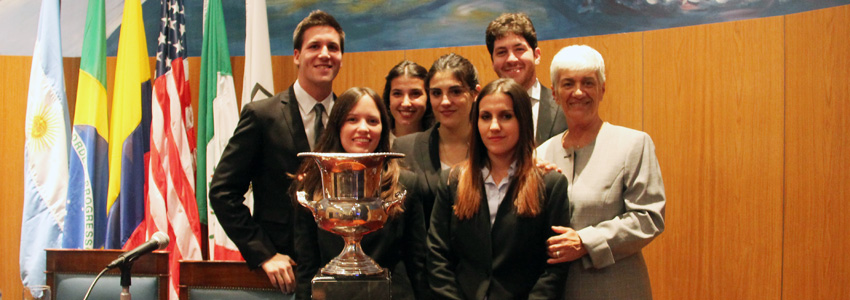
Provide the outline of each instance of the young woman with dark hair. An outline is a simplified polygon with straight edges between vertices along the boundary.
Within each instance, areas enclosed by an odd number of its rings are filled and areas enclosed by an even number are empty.
[[[399,137],[422,131],[432,126],[434,122],[434,117],[431,107],[428,102],[428,96],[425,86],[425,81],[427,77],[427,69],[409,60],[404,60],[391,69],[387,75],[383,96],[385,104],[389,111],[389,127],[393,137]]]
[[[402,171],[395,160],[388,160],[382,174],[381,197],[385,199],[392,197],[401,189],[408,189],[408,195],[402,206],[389,212],[390,217],[381,229],[364,236],[361,242],[362,249],[383,268],[406,271],[392,273],[392,299],[412,299],[426,293],[424,274],[425,244],[425,228],[421,200],[417,199],[417,192],[410,190],[415,183],[411,173]],[[388,124],[387,109],[379,96],[372,89],[355,87],[348,90],[338,97],[331,112],[327,126],[317,146],[316,152],[332,152],[365,153],[389,151],[389,130],[383,125]],[[344,246],[342,237],[324,230],[319,230],[311,213],[305,209],[300,209],[296,217],[295,242],[298,260],[297,270],[298,292],[296,296],[300,299],[309,299],[311,295],[311,280],[322,266],[341,253]],[[303,191],[318,198],[322,188],[320,171],[313,160],[307,159],[302,162],[298,173],[302,180],[296,180],[290,188],[293,198],[296,191]]]
[[[535,138],[533,132],[530,101],[525,90],[512,79],[499,79],[487,85],[481,92],[473,105],[469,121],[474,125],[469,144],[469,158],[449,172],[444,172],[434,205],[428,237],[428,280],[435,297],[449,299],[558,299],[562,296],[567,264],[547,264],[548,257],[546,240],[555,234],[551,226],[564,226],[569,220],[569,206],[564,195],[567,190],[567,180],[561,173],[548,172],[537,166],[534,157]]]

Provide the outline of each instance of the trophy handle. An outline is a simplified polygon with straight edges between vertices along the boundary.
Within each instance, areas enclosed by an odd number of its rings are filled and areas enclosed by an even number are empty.
[[[315,218],[316,214],[315,201],[307,200],[311,198],[310,197],[306,192],[302,191],[298,191],[297,193],[296,191],[296,196],[298,203],[304,207],[309,209],[314,216]]]
[[[393,208],[399,205],[401,205],[402,202],[406,196],[407,192],[406,190],[402,190],[394,194],[393,199],[388,201],[384,201],[383,205],[384,211],[389,211]]]

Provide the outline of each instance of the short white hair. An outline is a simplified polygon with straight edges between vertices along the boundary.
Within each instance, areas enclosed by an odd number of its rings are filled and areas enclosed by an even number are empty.
[[[600,53],[591,47],[584,45],[573,45],[562,48],[554,57],[550,67],[550,78],[553,86],[557,86],[559,80],[558,76],[560,71],[564,70],[583,71],[595,71],[600,84],[605,84],[605,67],[603,58]]]

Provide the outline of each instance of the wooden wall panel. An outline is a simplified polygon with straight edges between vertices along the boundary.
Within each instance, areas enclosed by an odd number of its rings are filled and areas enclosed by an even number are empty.
[[[656,299],[779,299],[781,290],[783,166],[783,44],[782,17],[769,18],[644,32],[644,127],[654,140],[664,177],[667,199],[666,232],[650,246],[647,257]]]
[[[342,66],[338,75],[334,81],[333,90],[338,96],[351,87],[368,87],[382,95],[385,84],[385,78],[390,69],[404,59],[404,51],[387,51],[383,52],[369,52],[347,53],[343,54]]]
[[[199,89],[199,84],[200,78],[199,74],[200,70],[200,57],[189,57],[188,61],[189,67],[187,71],[188,73],[188,79],[190,87],[190,90],[192,101],[193,114],[195,127],[197,128],[198,105]],[[241,79],[239,82],[241,83]]]
[[[66,89],[66,96],[68,101],[68,105],[70,117],[69,122],[73,124],[74,115],[76,103],[77,84],[79,80],[80,58],[63,58],[63,65],[65,77]]]
[[[274,82],[275,86],[275,94],[284,91],[289,88],[289,86],[293,84],[297,78],[297,68],[294,63],[293,56],[273,56],[272,58]],[[344,69],[344,62],[343,67]]]
[[[0,82],[3,86],[0,91],[3,106],[0,110],[0,136],[4,141],[0,147],[0,178],[4,178],[0,183],[0,225],[0,270],[0,290],[10,299],[20,297],[22,293],[19,263],[20,233],[23,208],[23,169],[25,118],[27,94],[32,58],[23,56],[2,56],[0,60]]]
[[[231,67],[234,83],[234,87],[236,95],[237,105],[241,109],[242,94],[243,90],[243,83],[245,63],[245,56],[239,56],[237,57],[231,57]],[[200,62],[198,62],[198,72],[200,72]]]
[[[559,50],[567,46],[579,44],[589,45],[601,53],[605,61],[606,75],[606,92],[600,108],[600,115],[602,119],[613,124],[640,130],[643,128],[642,97],[643,72],[642,59],[642,32],[567,39],[539,42],[542,54],[541,64],[537,68],[540,82],[551,88],[550,68],[552,60]]]
[[[783,299],[847,299],[850,295],[850,244],[850,223],[846,214],[850,211],[850,190],[847,185],[850,180],[850,106],[850,43],[850,5],[830,9],[786,16],[786,55],[787,73],[786,98],[787,104],[785,112],[787,118],[786,139],[785,220],[783,282]]]

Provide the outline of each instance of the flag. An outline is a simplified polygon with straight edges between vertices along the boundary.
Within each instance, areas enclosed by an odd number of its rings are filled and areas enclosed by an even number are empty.
[[[46,248],[57,248],[61,247],[63,225],[66,213],[65,208],[68,180],[68,155],[70,130],[68,107],[66,98],[60,38],[59,5],[58,0],[44,0],[40,11],[38,30],[34,50],[28,90],[25,132],[24,167],[24,200],[21,231],[20,260],[20,274],[24,286],[45,284]]]
[[[242,107],[253,101],[273,96],[274,87],[267,16],[266,0],[246,0],[246,15],[245,68],[243,80]],[[210,257],[214,260],[244,260],[235,244],[228,237],[215,218],[214,211],[210,211],[210,215],[208,223],[210,235]],[[253,213],[253,193],[250,187],[246,194],[244,203]],[[232,134],[227,133],[225,138],[229,139]]]
[[[144,240],[145,231],[142,223],[145,216],[145,193],[146,163],[145,158],[150,146],[151,96],[150,68],[146,47],[142,16],[141,1],[125,1],[119,41],[113,97],[109,145],[109,181],[107,201],[107,225],[106,248],[128,248]],[[133,234],[133,242],[127,243]]]
[[[63,244],[63,248],[94,249],[103,248],[106,234],[106,201],[108,182],[108,131],[106,81],[106,63],[105,7],[103,0],[89,0],[80,67],[74,121],[71,138],[71,151],[69,163],[69,181]]]
[[[202,260],[201,233],[195,194],[193,153],[194,141],[189,139],[192,128],[191,100],[187,75],[188,63],[186,55],[184,7],[182,0],[161,0],[161,18],[162,22],[158,39],[156,77],[154,82],[152,100],[151,145],[148,184],[149,209],[151,222],[146,222],[149,229],[147,236],[152,236],[156,231],[166,232],[172,242],[168,244],[170,273],[169,298],[177,300],[179,285],[179,260]]]
[[[216,236],[225,235],[215,220],[212,210],[208,210],[208,200],[207,193],[214,170],[224,149],[232,135],[238,121],[236,98],[222,8],[221,0],[210,0],[205,3],[204,28],[202,47],[198,117],[197,182],[197,201],[201,222],[208,224],[209,239],[214,240]],[[216,255],[216,246],[211,246],[210,250],[212,259],[220,259],[221,250]]]
[[[253,101],[272,97],[275,90],[273,78],[266,2],[265,0],[246,0],[246,15],[245,68],[243,80],[243,87],[241,108]]]

